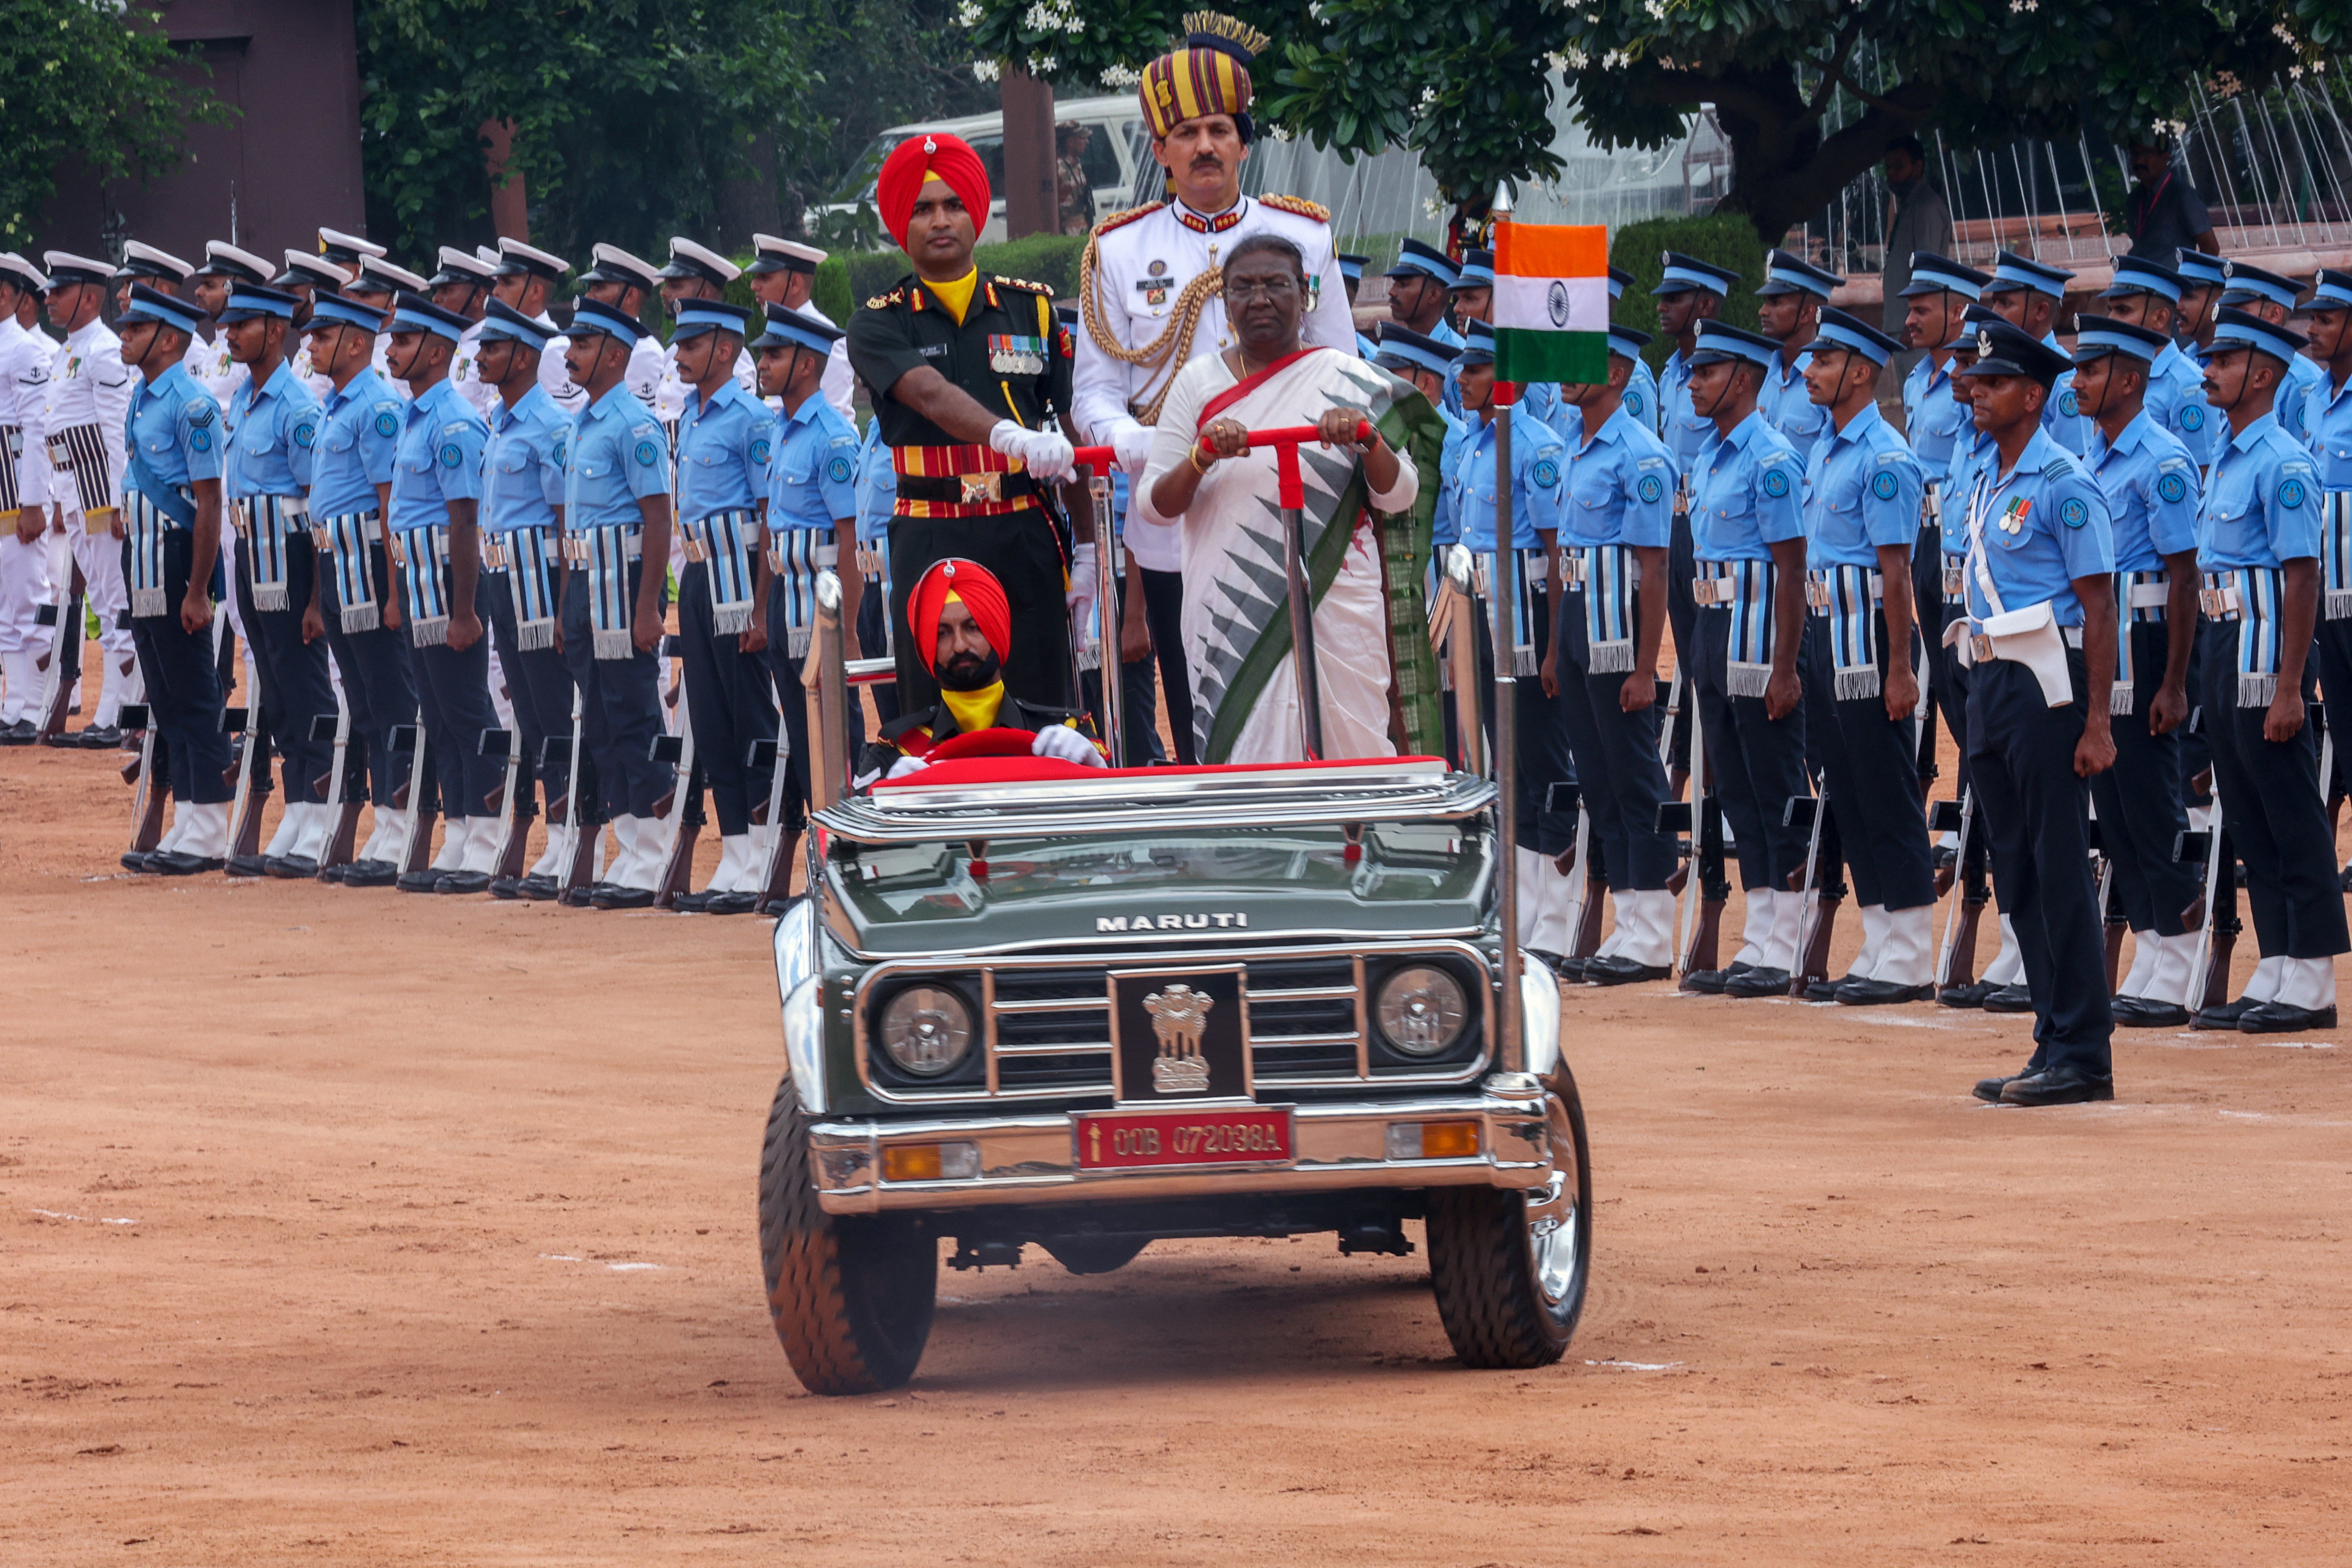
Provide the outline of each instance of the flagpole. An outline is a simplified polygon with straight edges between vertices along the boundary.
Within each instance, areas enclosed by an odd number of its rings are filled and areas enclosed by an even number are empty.
[[[1500,1061],[1507,1071],[1526,1070],[1521,993],[1522,957],[1517,931],[1519,897],[1516,854],[1518,827],[1516,731],[1515,621],[1517,595],[1510,406],[1499,366],[1489,406],[1496,422],[1496,498],[1494,560],[1488,608],[1493,645],[1496,770],[1499,795],[1497,866],[1502,995],[1498,1016],[1501,1033]],[[1509,223],[1510,199],[1507,185],[1498,188],[1492,207],[1497,229]]]

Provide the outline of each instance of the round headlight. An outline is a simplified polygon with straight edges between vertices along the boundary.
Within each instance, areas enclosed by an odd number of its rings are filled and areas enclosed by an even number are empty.
[[[971,1044],[972,1021],[969,1008],[960,994],[942,986],[917,984],[898,992],[884,1008],[878,1024],[882,1043],[891,1061],[903,1071],[920,1078],[934,1079],[949,1073],[961,1062]]]
[[[1405,1055],[1423,1058],[1436,1057],[1452,1047],[1461,1037],[1468,1017],[1467,1001],[1460,982],[1446,970],[1428,965],[1411,965],[1396,971],[1383,982],[1377,994],[1375,1013],[1381,1032],[1388,1044]]]

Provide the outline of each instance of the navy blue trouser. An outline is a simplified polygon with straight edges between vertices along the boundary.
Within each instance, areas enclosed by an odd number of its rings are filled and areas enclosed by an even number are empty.
[[[868,658],[888,657],[890,645],[887,637],[889,600],[879,575],[865,579],[859,602],[856,632],[861,657]],[[885,681],[869,686],[880,723],[887,725],[900,714],[895,681]]]
[[[564,664],[582,700],[584,746],[594,757],[602,800],[592,803],[582,822],[603,822],[616,815],[649,816],[675,783],[676,769],[652,761],[652,742],[663,733],[656,654],[635,649],[624,659],[595,658],[588,570],[574,567],[567,575],[562,620]],[[644,563],[631,561],[627,568],[626,603],[635,609]]]
[[[2334,841],[2317,774],[2317,740],[2308,721],[2286,742],[2272,742],[2263,736],[2266,706],[2238,707],[2236,698],[2239,623],[2206,621],[2203,626],[2204,678],[2201,700],[2216,784],[2230,840],[2245,867],[2248,900],[2263,957],[2326,958],[2352,950],[2334,854]],[[2306,659],[2300,692],[2306,703],[2315,696],[2314,672]]]
[[[387,809],[395,798],[410,765],[410,754],[404,747],[396,753],[389,740],[392,727],[414,721],[417,700],[411,670],[406,626],[349,632],[341,630],[340,597],[334,572],[320,573],[323,587],[322,610],[326,636],[350,712],[352,740],[363,743],[368,773],[366,794],[347,795],[347,800],[367,799]],[[368,544],[368,566],[379,605],[384,603],[388,576],[384,549],[380,542]]]
[[[1809,832],[1784,820],[1789,798],[1811,793],[1805,772],[1807,715],[1803,701],[1779,721],[1769,719],[1763,697],[1730,696],[1725,685],[1733,611],[1729,606],[1711,605],[1697,609],[1693,665],[1704,742],[1706,776],[1732,828],[1743,889],[1787,891],[1791,874],[1801,870],[1809,847]],[[1799,663],[1801,688],[1805,679],[1811,647],[1801,641]]]
[[[1620,695],[1628,677],[1624,672],[1591,673],[1588,631],[1581,589],[1565,596],[1558,629],[1561,656],[1556,667],[1556,713],[1570,752],[1582,805],[1591,821],[1590,840],[1614,891],[1664,889],[1675,867],[1678,856],[1672,837],[1656,830],[1658,805],[1667,798],[1666,775],[1659,752],[1663,708],[1657,703],[1632,713],[1622,710]]]
[[[2112,1014],[2105,978],[2102,913],[2088,858],[2086,783],[2074,773],[2074,755],[2086,723],[2083,655],[2068,650],[2074,701],[2051,708],[2033,672],[2013,661],[1990,661],[1972,667],[1968,713],[1971,775],[1989,842],[2001,908],[2010,916],[2036,1013],[2031,1072],[2050,1069],[2102,1080],[2111,1075]]]
[[[770,635],[764,658],[774,686],[782,732],[779,750],[789,754],[778,826],[794,833],[804,827],[810,794],[811,761],[808,724],[808,694],[803,685],[803,658],[791,655],[786,633],[783,586],[780,580],[772,579],[769,612]],[[848,734],[845,740],[845,755],[853,760],[864,743],[863,711],[853,689],[847,709]]]
[[[179,618],[192,568],[193,535],[188,530],[172,529],[163,534],[163,616],[130,618],[135,650],[145,684],[152,722],[168,746],[168,777],[173,797],[186,805],[225,804],[234,798],[234,784],[224,776],[231,765],[231,747],[222,726],[225,702],[210,626],[193,635],[184,631]],[[123,541],[121,553],[125,583],[131,580],[131,541]],[[217,599],[222,578],[216,560],[213,579],[213,597]]]
[[[1834,689],[1833,658],[1823,617],[1808,616],[1807,726],[1828,777],[1829,806],[1857,905],[1905,910],[1936,903],[1928,837],[1917,779],[1916,720],[1890,721],[1882,694],[1839,700]],[[1874,611],[1882,682],[1887,664],[1884,612]]]
[[[678,611],[686,696],[698,763],[709,784],[722,837],[747,833],[754,803],[765,801],[771,779],[767,771],[751,768],[748,755],[754,742],[775,738],[777,713],[771,700],[769,672],[760,654],[742,651],[740,634],[719,634],[715,628],[707,563],[689,563],[680,579]]]
[[[315,578],[315,552],[308,532],[298,529],[286,539],[288,609],[263,612],[253,604],[250,544],[240,538],[236,542],[236,589],[247,634],[255,654],[258,702],[268,736],[282,759],[284,804],[323,804],[332,763],[331,743],[310,739],[313,718],[336,712],[326,643],[303,641],[301,617],[310,600]]]
[[[441,644],[413,648],[413,666],[419,701],[419,711],[445,817],[458,819],[497,815],[504,782],[504,762],[479,754],[483,731],[499,727],[488,689],[489,645],[486,636],[461,652]]]
[[[1165,756],[1157,731],[1157,696],[1151,656],[1137,661],[1121,661],[1122,721],[1127,738],[1114,766],[1141,766]],[[1124,613],[1127,579],[1123,574],[1115,578],[1116,602],[1101,615],[1107,628],[1107,641],[1115,650]],[[1099,670],[1080,672],[1081,687],[1087,710],[1094,714],[1100,732],[1103,714]]]
[[[2352,618],[2319,621],[2315,637],[2321,694],[2327,704],[2330,730],[2335,735],[2333,779],[2326,781],[2330,793],[2352,793]]]
[[[1167,710],[1177,759],[1181,765],[1192,765],[1198,761],[1194,746],[1194,712],[1181,627],[1182,582],[1181,572],[1159,571],[1146,567],[1138,570],[1144,595],[1146,621],[1153,641],[1162,700]]]
[[[2201,897],[2197,866],[2173,858],[2178,837],[2187,827],[2180,731],[2152,734],[2147,719],[2162,680],[2168,641],[2167,623],[2160,619],[2132,625],[2134,710],[2110,721],[2117,755],[2115,765],[2090,782],[2105,853],[2113,868],[2116,896],[2131,930],[2170,937],[2189,930],[2184,919]]]
[[[510,572],[484,572],[478,580],[477,608],[494,637],[514,715],[520,756],[517,778],[518,801],[527,805],[534,799],[534,783],[543,781],[549,801],[563,796],[568,784],[572,685],[562,654],[552,647],[523,651],[517,647],[518,626]],[[551,736],[557,742],[543,765],[541,757]]]

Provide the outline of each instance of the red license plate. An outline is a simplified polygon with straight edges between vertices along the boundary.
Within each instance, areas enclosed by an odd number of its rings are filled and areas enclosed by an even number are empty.
[[[1118,1170],[1213,1165],[1287,1163],[1293,1159],[1292,1114],[1288,1107],[1077,1113],[1073,1116],[1077,1167],[1083,1170]]]

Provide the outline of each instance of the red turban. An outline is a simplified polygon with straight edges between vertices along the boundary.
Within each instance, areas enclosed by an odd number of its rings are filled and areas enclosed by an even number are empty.
[[[964,605],[1001,663],[1010,658],[1010,610],[1006,595],[998,579],[982,565],[968,559],[951,558],[937,562],[919,577],[908,597],[908,616],[918,653],[928,670],[934,668],[940,618],[950,593]]]
[[[884,161],[877,178],[877,202],[880,216],[895,242],[904,248],[915,203],[927,178],[937,177],[956,193],[971,216],[977,230],[987,226],[992,197],[987,172],[979,155],[961,138],[944,132],[924,132],[903,141]]]

